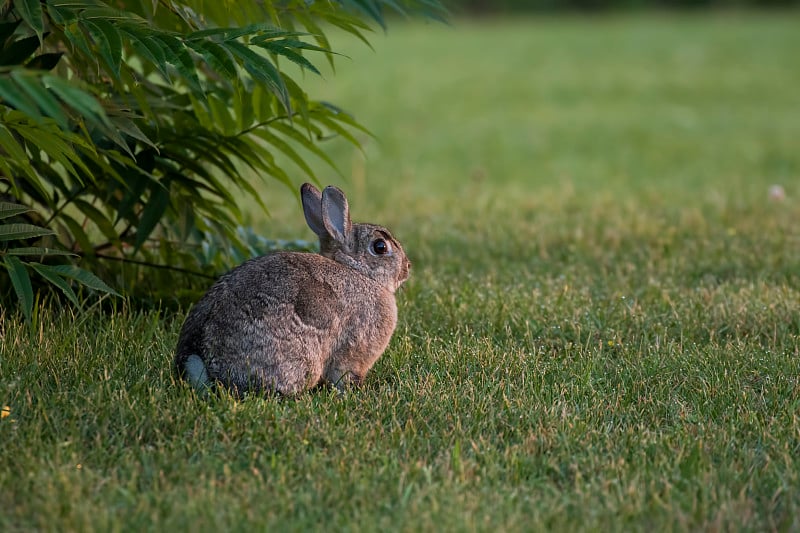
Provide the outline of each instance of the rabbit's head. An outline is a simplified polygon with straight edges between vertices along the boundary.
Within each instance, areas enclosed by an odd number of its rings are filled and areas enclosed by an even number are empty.
[[[348,202],[343,192],[338,188],[331,186],[326,187],[322,193],[311,184],[305,183],[301,189],[302,203],[307,224],[320,239],[320,254],[347,266],[376,281],[393,292],[408,278],[411,265],[401,245],[385,227],[371,224],[351,223]]]

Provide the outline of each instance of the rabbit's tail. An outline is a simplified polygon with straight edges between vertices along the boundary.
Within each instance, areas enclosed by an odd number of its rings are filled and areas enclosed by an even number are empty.
[[[183,366],[185,379],[196,389],[205,389],[211,385],[207,370],[204,362],[198,355],[192,354],[186,360]]]

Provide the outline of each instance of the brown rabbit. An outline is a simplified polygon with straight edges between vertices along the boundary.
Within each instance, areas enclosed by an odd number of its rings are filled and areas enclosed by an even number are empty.
[[[384,227],[368,224],[351,223],[347,199],[340,189],[330,186],[321,193],[308,182],[300,188],[306,222],[320,240],[320,253],[277,252],[247,261],[221,277],[189,312],[181,331],[174,363],[178,374],[199,389],[219,382],[236,393],[273,391],[286,395],[294,395],[322,383],[329,383],[341,390],[349,384],[358,385],[386,348],[396,326],[397,314],[395,292],[409,276],[410,263],[401,246]]]

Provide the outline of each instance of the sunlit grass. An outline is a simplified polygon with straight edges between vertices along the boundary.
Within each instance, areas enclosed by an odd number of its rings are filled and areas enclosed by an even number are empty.
[[[366,159],[344,143],[329,143],[346,179],[318,165],[320,181],[339,183],[349,194],[354,218],[388,224],[403,242],[414,263],[412,278],[399,296],[400,324],[389,349],[360,389],[342,397],[324,391],[289,401],[197,397],[171,376],[169,366],[182,315],[124,310],[108,316],[44,311],[27,328],[7,311],[0,323],[0,487],[0,530],[332,529],[336,530],[797,529],[800,512],[800,313],[800,121],[797,14],[542,19],[476,23],[394,25],[369,48],[344,41],[336,75],[310,81],[310,91],[356,112],[379,140],[366,140]],[[270,236],[310,238],[295,198],[278,188],[263,190],[272,218],[253,212],[252,223]],[[767,189],[775,183],[786,189],[783,201],[770,200]]]

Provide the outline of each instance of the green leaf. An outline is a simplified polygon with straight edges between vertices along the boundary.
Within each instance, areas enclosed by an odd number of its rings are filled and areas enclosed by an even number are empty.
[[[224,48],[218,44],[208,41],[202,41],[198,42],[188,42],[192,49],[199,53],[212,69],[228,80],[235,80],[237,77],[237,72],[236,65],[229,52]]]
[[[231,28],[224,36],[224,40],[229,41],[235,40],[241,37],[256,34],[267,36],[267,38],[273,38],[290,34],[295,34],[295,32],[288,32],[279,28],[266,24],[251,24],[253,25],[244,26],[240,28]]]
[[[48,14],[54,23],[64,26],[74,23],[77,19],[78,16],[76,11],[67,7],[53,5],[52,3],[48,2],[46,6]]]
[[[265,35],[273,34],[276,36],[284,36],[288,34],[297,34],[294,32],[288,32],[269,24],[260,23],[239,27],[233,27],[211,28],[193,32],[186,36],[186,40],[203,40],[209,37],[222,37],[226,40],[233,40],[246,35],[251,35],[257,33]]]
[[[29,224],[0,224],[0,242],[5,241],[20,240],[54,234],[54,232],[48,229]]]
[[[380,5],[371,0],[344,0],[342,3],[355,9],[369,16],[385,30],[386,29],[386,25]]]
[[[81,304],[72,288],[58,272],[54,270],[54,267],[49,266],[37,263],[30,263],[29,265],[41,276],[49,282],[61,290],[74,305],[80,308]]]
[[[151,106],[151,100],[148,96],[147,92],[141,84],[139,76],[130,69],[122,69],[120,74],[124,85],[130,88],[130,92],[124,96],[126,101],[140,114],[148,117],[157,122],[160,116],[158,113],[154,111],[154,106]],[[163,99],[159,103],[164,104]]]
[[[37,36],[41,44],[44,27],[43,14],[40,0],[14,0],[14,6],[24,21],[33,29]]]
[[[67,231],[84,255],[91,257],[95,253],[91,241],[82,226],[72,217],[62,212],[59,216],[59,220],[65,225]]]
[[[78,282],[91,289],[121,297],[121,295],[92,273],[73,265],[58,265],[49,267],[48,268],[49,271],[69,279],[73,279]]]
[[[15,173],[10,164],[9,164],[4,157],[0,157],[0,177],[9,177],[15,174]],[[14,192],[19,192],[17,186],[16,182],[13,187]]]
[[[252,91],[242,85],[238,85],[233,96],[233,115],[236,120],[236,127],[239,132],[248,128],[252,125],[255,119],[254,109],[252,96]]]
[[[94,223],[101,232],[112,244],[119,244],[119,237],[118,233],[114,228],[113,223],[98,209],[96,207],[81,199],[74,199],[73,204]]]
[[[235,133],[236,126],[230,113],[230,109],[228,102],[224,101],[212,93],[211,95],[208,95],[207,101],[215,123],[216,129],[227,135]]]
[[[236,41],[226,42],[226,46],[232,53],[243,61],[243,66],[255,81],[267,85],[280,101],[287,113],[291,113],[291,106],[288,92],[281,75],[273,64],[266,58],[258,54],[246,46]]]
[[[17,170],[24,174],[29,184],[42,193],[47,194],[36,172],[31,164],[30,158],[27,154],[24,149],[10,131],[4,124],[0,123],[0,147],[6,152],[7,156],[6,161],[12,163]]]
[[[32,119],[37,119],[41,117],[39,108],[34,100],[28,96],[26,92],[22,90],[13,78],[9,76],[0,77],[0,98],[4,99],[6,104],[20,111]]]
[[[49,157],[63,165],[70,174],[82,181],[82,174],[76,170],[76,166],[87,176],[91,176],[90,172],[85,163],[74,149],[73,140],[70,136],[77,137],[76,135],[65,132],[54,127],[48,129],[34,125],[14,124],[15,131],[26,140],[33,151],[34,147],[46,153]]]
[[[268,49],[275,48],[287,48],[297,50],[308,50],[328,53],[332,53],[332,51],[328,49],[302,41],[294,39],[282,39],[280,40],[270,41],[262,43],[258,43],[259,46],[262,46]],[[335,55],[341,55],[340,53]]]
[[[152,148],[156,148],[155,143],[144,133],[141,130],[133,121],[125,117],[114,116],[111,120],[113,127],[114,127],[123,133],[135,139]]]
[[[8,157],[16,161],[24,161],[30,158],[29,157],[22,146],[7,127],[6,124],[0,123],[0,145],[6,153]]]
[[[222,37],[226,33],[235,29],[231,27],[221,27],[219,28],[210,28],[197,31],[191,33],[186,36],[186,40],[188,41],[205,40],[209,37]]]
[[[145,31],[141,31],[141,28],[127,25],[120,27],[121,31],[127,35],[134,49],[140,57],[158,70],[166,81],[170,81],[169,73],[167,70],[167,57],[165,53],[166,47],[162,45],[155,39]]]
[[[32,314],[34,300],[32,287],[29,275],[23,263],[16,257],[7,255],[4,259],[4,263],[9,273],[10,279],[22,308],[25,318],[29,321]]]
[[[142,197],[147,185],[152,182],[152,178],[146,175],[138,168],[127,169],[123,175],[125,182],[125,192],[116,207],[117,215],[116,223],[124,219],[131,221],[134,206],[138,203],[144,201]],[[143,158],[144,154],[140,153],[138,157]]]
[[[295,105],[296,112],[302,120],[307,121],[310,119],[309,112],[309,101],[308,96],[296,82],[290,78],[285,78],[285,82],[291,98],[292,98]]]
[[[93,59],[94,56],[88,41],[80,26],[75,22],[71,22],[70,24],[63,27],[64,34],[75,49],[84,53],[87,58]]]
[[[163,47],[171,52],[171,56],[167,57],[168,62],[174,66],[187,83],[190,89],[196,94],[203,94],[202,87],[196,71],[194,61],[187,48],[181,40],[171,35],[159,35],[154,37],[161,43]]]
[[[329,116],[319,116],[315,119],[321,123],[338,135],[342,137],[356,147],[360,147],[361,143],[346,129]]]
[[[371,49],[374,49],[371,44],[362,31],[372,31],[372,29],[369,25],[354,17],[337,15],[336,13],[328,13],[325,18],[325,22],[339,28],[356,37],[367,46]]]
[[[148,238],[159,222],[162,218],[169,204],[170,199],[169,196],[168,183],[164,184],[154,183],[151,187],[151,191],[149,199],[143,210],[137,227],[136,238],[134,248],[138,251]]]
[[[33,211],[30,207],[23,205],[14,203],[4,202],[0,202],[0,220],[12,217],[19,214],[26,212]]]
[[[297,152],[294,148],[282,139],[274,135],[265,129],[262,129],[256,134],[261,138],[286,155],[311,178],[316,179],[314,172],[311,168]],[[303,143],[303,147],[308,147],[308,145],[312,143]]]
[[[285,57],[296,64],[319,75],[319,70],[307,59],[294,50],[302,48],[291,44],[292,43],[306,44],[299,41],[295,41],[283,40],[281,41],[272,41],[259,44],[257,46],[261,47],[272,53]],[[324,49],[308,44],[305,48],[314,50],[325,51]]]
[[[43,247],[25,247],[21,248],[11,248],[2,253],[7,255],[35,257],[52,256],[77,256],[77,254],[65,250]]]
[[[312,35],[306,32],[292,31],[286,31],[275,28],[273,31],[266,31],[250,39],[250,45],[257,45],[262,44],[268,41],[279,39],[284,39],[294,37],[308,36]]]
[[[33,100],[44,115],[54,119],[61,129],[68,129],[68,121],[58,101],[42,84],[42,79],[31,76],[26,76],[19,69],[11,72],[11,77],[24,92]]]
[[[99,3],[92,7],[88,7],[81,12],[81,18],[89,20],[115,20],[129,22],[129,21],[140,22],[145,22],[141,18],[133,13],[109,7]]]
[[[83,22],[93,40],[97,46],[100,54],[117,79],[119,79],[122,56],[122,40],[119,32],[111,23],[104,19],[96,19],[94,20],[88,20]]]
[[[300,23],[307,29],[317,42],[319,46],[327,50],[331,49],[330,43],[322,28],[316,23],[312,17],[304,13],[298,13],[297,18]],[[333,53],[327,51],[326,56],[329,65],[335,73],[335,67]]]
[[[68,106],[92,124],[109,127],[111,126],[105,111],[102,106],[94,96],[68,81],[56,76],[46,75],[42,79],[47,83],[52,91]]]

